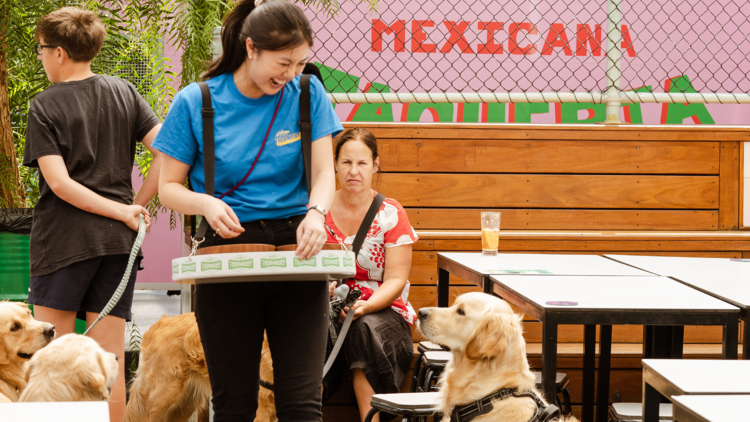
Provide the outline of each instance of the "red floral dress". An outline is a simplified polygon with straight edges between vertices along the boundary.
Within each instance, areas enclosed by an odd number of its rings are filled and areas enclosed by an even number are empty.
[[[358,287],[362,292],[361,300],[368,300],[383,282],[385,259],[385,249],[393,247],[416,243],[418,237],[409,222],[406,212],[396,200],[388,198],[384,201],[375,217],[357,258],[355,278],[347,280],[346,284],[351,288]],[[408,299],[410,285],[408,279],[400,297],[391,304],[391,308],[400,314],[411,326],[416,319],[416,314]],[[347,237],[338,229],[333,220],[333,216],[330,211],[326,218],[326,224],[334,231],[335,237],[328,231],[327,243],[336,243],[340,240],[349,245],[353,243],[355,235]]]

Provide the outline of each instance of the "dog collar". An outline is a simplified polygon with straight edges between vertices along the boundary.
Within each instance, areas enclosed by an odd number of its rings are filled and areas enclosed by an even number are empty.
[[[554,405],[547,405],[535,394],[531,392],[520,392],[515,388],[504,388],[469,404],[460,406],[454,407],[450,420],[452,422],[469,422],[478,417],[488,413],[493,410],[492,400],[503,400],[512,397],[520,398],[525,397],[532,398],[535,402],[537,407],[534,415],[528,422],[549,422],[559,419],[560,415],[559,409]]]

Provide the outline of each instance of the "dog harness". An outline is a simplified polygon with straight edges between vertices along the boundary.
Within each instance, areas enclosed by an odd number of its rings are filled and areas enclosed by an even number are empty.
[[[532,392],[520,392],[515,388],[504,388],[483,398],[469,404],[460,406],[454,407],[450,420],[452,422],[469,422],[478,417],[488,413],[493,410],[492,400],[503,400],[512,397],[520,398],[527,397],[533,399],[536,404],[536,412],[528,422],[549,422],[554,421],[560,418],[560,410],[554,405],[546,405],[538,395]]]

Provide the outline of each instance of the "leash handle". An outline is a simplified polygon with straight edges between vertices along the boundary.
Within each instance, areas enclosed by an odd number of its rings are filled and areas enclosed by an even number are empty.
[[[124,275],[118,287],[109,301],[97,318],[85,332],[83,335],[87,335],[105,316],[107,316],[119,301],[127,287],[128,283],[137,254],[145,237],[146,231],[146,223],[142,213],[139,217],[139,227],[137,236],[131,251]]]

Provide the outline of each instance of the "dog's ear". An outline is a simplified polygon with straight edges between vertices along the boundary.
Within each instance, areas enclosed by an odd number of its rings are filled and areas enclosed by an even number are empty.
[[[188,330],[185,336],[183,345],[185,353],[186,353],[191,361],[198,364],[204,363],[205,359],[199,331],[197,324],[193,324]]]
[[[476,328],[467,341],[465,349],[465,355],[468,359],[475,360],[490,359],[505,353],[508,343],[509,328],[511,327],[510,315],[501,313],[488,312],[484,316]]]
[[[92,394],[92,399],[97,400],[101,399],[106,401],[109,400],[110,394],[107,385],[107,369],[100,353],[96,353],[96,364],[94,367],[98,366],[98,371],[92,369],[91,373],[88,374],[87,381],[89,387]]]
[[[0,365],[5,365],[9,363],[10,363],[10,355],[7,349],[4,341],[2,337],[0,337]]]

